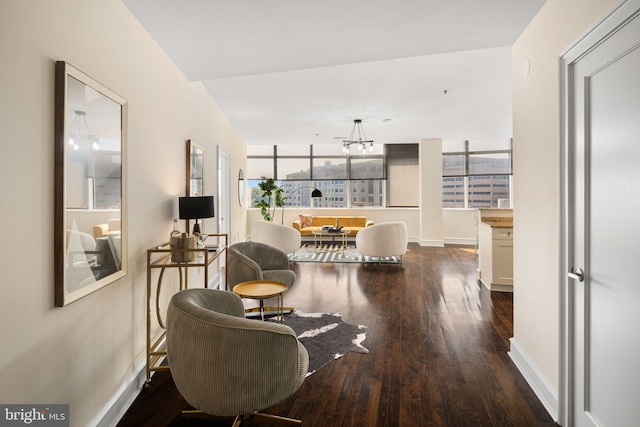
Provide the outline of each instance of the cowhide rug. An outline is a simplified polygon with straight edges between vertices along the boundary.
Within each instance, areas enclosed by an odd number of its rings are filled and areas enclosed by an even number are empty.
[[[336,360],[348,352],[365,353],[370,351],[361,344],[366,338],[366,326],[349,324],[343,321],[341,313],[306,313],[298,311],[284,315],[284,324],[292,328],[297,335],[298,339],[305,347],[309,354],[309,367],[307,377],[332,360]]]

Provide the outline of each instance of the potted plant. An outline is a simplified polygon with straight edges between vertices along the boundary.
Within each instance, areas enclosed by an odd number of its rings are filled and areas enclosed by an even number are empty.
[[[262,177],[263,181],[257,184],[260,190],[259,198],[255,202],[255,206],[261,208],[261,213],[265,221],[272,222],[276,209],[284,206],[285,200],[283,196],[284,189],[276,184],[275,179]]]

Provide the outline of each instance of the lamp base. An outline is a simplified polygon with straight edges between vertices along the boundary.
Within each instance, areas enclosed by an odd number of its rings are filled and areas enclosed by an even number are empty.
[[[201,230],[200,225],[196,220],[196,222],[193,227],[193,231],[192,234],[201,234]]]

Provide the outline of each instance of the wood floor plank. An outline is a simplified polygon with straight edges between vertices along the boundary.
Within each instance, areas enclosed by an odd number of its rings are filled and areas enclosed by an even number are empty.
[[[291,263],[298,278],[293,287],[285,293],[285,304],[305,312],[341,312],[346,322],[368,326],[367,338],[363,344],[370,350],[368,354],[350,353],[330,363],[308,378],[294,395],[263,412],[301,419],[306,427],[359,426],[556,426],[508,356],[509,340],[513,335],[513,302],[511,294],[491,292],[478,283],[476,276],[477,260],[471,252],[458,248],[430,248],[411,243],[401,265]],[[153,376],[151,388],[143,391],[118,425],[122,427],[161,426],[229,426],[230,420],[186,420],[178,412],[186,404],[177,392],[168,373],[158,372]],[[259,427],[257,423],[245,422],[243,427]]]

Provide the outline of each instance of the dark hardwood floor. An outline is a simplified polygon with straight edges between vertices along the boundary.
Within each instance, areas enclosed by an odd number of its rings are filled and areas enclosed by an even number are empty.
[[[477,260],[470,251],[457,248],[429,248],[411,244],[402,265],[296,263],[291,265],[298,277],[295,286],[285,293],[285,304],[306,312],[341,312],[346,322],[367,325],[368,331],[364,345],[370,350],[369,354],[347,354],[337,361],[333,361],[309,377],[292,397],[262,412],[301,419],[304,426],[556,426],[506,353],[512,333],[512,294],[490,292],[478,283],[476,277]],[[187,405],[177,392],[168,373],[158,372],[153,376],[150,388],[143,391],[118,425],[122,427],[135,426],[231,426],[231,420],[206,420],[181,418],[180,411]],[[243,427],[256,427],[260,424],[246,422]]]

